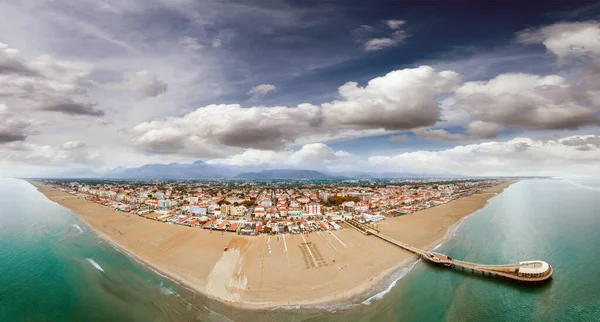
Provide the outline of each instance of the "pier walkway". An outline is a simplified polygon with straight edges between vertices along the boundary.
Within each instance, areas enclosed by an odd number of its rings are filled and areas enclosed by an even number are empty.
[[[421,256],[424,260],[441,266],[458,268],[464,271],[476,272],[485,275],[499,277],[522,283],[534,284],[541,283],[552,277],[552,266],[545,262],[540,260],[519,262],[520,263],[501,265],[486,265],[457,260],[443,254],[427,251],[401,242],[382,234],[377,230],[361,223],[353,219],[346,219],[345,222],[353,228],[366,235],[373,235],[406,250]]]

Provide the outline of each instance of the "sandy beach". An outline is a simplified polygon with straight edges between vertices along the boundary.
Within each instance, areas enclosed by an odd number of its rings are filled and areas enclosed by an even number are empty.
[[[373,236],[365,236],[350,228],[332,232],[318,232],[308,235],[244,236],[164,223],[117,211],[102,205],[73,196],[36,182],[31,182],[49,199],[69,209],[79,216],[101,236],[145,263],[175,280],[207,296],[235,306],[251,309],[262,309],[291,305],[310,305],[341,302],[369,292],[389,274],[415,259],[414,255]],[[509,182],[470,196],[412,214],[382,221],[377,225],[380,232],[393,238],[420,248],[428,249],[442,241],[453,226],[466,216],[484,207],[489,199],[501,192],[513,182]]]

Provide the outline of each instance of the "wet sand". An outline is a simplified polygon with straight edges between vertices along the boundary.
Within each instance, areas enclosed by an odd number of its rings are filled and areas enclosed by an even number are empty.
[[[101,236],[153,268],[207,296],[235,306],[250,309],[263,309],[291,305],[312,305],[342,302],[365,294],[374,289],[386,276],[415,259],[415,255],[372,236],[365,236],[348,227],[340,231],[330,232],[316,232],[309,235],[243,236],[160,222],[113,210],[105,206],[73,196],[36,182],[31,182],[49,199],[69,209],[79,216]],[[442,241],[450,229],[464,217],[485,206],[488,200],[509,186],[511,182],[491,188],[486,191],[412,214],[382,221],[376,226],[381,232],[393,238],[420,248],[430,248]]]

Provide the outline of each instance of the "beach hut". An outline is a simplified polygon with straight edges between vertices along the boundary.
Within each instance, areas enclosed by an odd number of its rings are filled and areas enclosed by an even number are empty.
[[[225,228],[228,222],[229,221],[225,220],[223,221],[215,227],[215,229],[220,231],[225,230]]]
[[[229,226],[227,230],[227,231],[232,232],[236,232],[237,228],[239,224],[236,222],[235,222]]]
[[[214,217],[213,219],[211,219],[202,226],[203,229],[210,229],[213,224],[215,221]]]

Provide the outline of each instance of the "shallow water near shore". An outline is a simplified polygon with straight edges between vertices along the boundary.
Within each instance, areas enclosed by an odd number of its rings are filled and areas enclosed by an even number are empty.
[[[440,320],[463,321],[507,320],[564,321],[592,321],[600,319],[600,260],[596,249],[600,242],[600,185],[593,181],[529,180],[516,183],[491,200],[487,207],[466,218],[437,250],[458,259],[491,264],[541,259],[553,265],[555,274],[551,282],[541,286],[530,287],[432,266],[418,261],[408,273],[405,267],[391,276],[374,293],[343,306],[319,306],[299,309],[294,307],[259,311],[248,311],[235,309],[197,294],[155,273],[101,239],[76,216],[48,199],[27,182],[11,179],[0,179],[0,281],[0,321],[39,320],[61,321],[74,320],[230,321],[277,321],[281,320],[340,321],[435,321]]]

